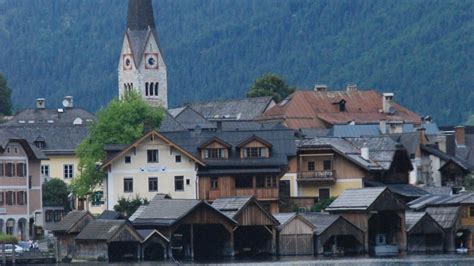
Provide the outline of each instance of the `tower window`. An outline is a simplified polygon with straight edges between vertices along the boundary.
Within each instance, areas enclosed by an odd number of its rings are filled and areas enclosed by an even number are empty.
[[[154,95],[153,84],[154,83],[150,83],[149,90],[149,95],[152,96]]]
[[[145,84],[145,95],[148,96],[149,94],[149,84],[147,81]]]
[[[155,84],[155,89],[154,87],[155,92],[155,96],[158,96],[159,83],[157,81]]]

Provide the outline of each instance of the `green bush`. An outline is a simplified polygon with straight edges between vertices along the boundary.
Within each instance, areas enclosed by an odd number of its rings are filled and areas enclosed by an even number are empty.
[[[311,210],[314,212],[321,212],[326,209],[326,207],[330,205],[335,199],[337,197],[330,197],[332,198],[325,199],[317,203],[313,206]]]

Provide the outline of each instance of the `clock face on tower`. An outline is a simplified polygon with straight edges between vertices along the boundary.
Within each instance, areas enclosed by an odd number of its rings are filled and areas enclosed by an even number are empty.
[[[131,54],[124,54],[123,56],[123,60],[122,65],[123,63],[123,69],[126,70],[132,70],[132,62],[133,58]]]
[[[158,69],[158,53],[145,53],[145,68],[148,69]]]

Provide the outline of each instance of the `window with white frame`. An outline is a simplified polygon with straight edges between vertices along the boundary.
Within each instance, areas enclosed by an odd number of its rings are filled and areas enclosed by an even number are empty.
[[[41,174],[45,176],[50,177],[50,170],[49,165],[41,165]]]
[[[74,177],[74,165],[72,164],[65,164],[64,166],[63,173],[64,173],[63,175],[65,179],[70,179]]]

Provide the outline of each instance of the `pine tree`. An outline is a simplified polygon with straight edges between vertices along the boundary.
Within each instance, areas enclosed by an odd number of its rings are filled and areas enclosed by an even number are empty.
[[[7,80],[0,73],[0,115],[11,115],[12,104],[11,103],[11,91],[9,88],[7,84]]]

